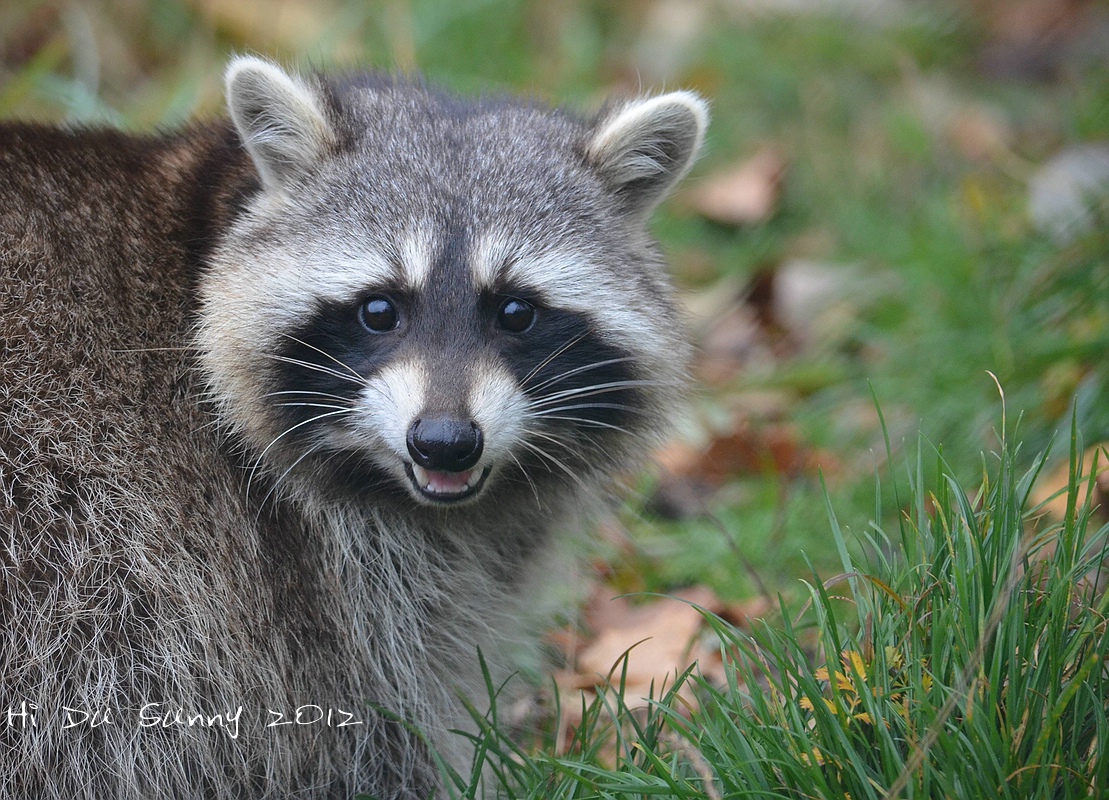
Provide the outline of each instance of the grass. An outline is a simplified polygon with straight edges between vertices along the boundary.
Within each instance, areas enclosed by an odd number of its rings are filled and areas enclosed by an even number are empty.
[[[1013,798],[1098,798],[1109,790],[1109,598],[1102,589],[1109,556],[1109,527],[1098,524],[1089,491],[1081,503],[1079,487],[1106,463],[1081,463],[1081,446],[1074,430],[1065,519],[1053,521],[1029,501],[1047,456],[1040,455],[1022,472],[1019,448],[1008,444],[984,460],[980,483],[966,488],[933,448],[922,440],[903,507],[909,509],[892,531],[873,525],[860,538],[870,557],[857,560],[830,504],[827,508],[829,528],[842,560],[840,573],[828,578],[813,572],[801,610],[783,608],[781,620],[746,632],[709,617],[729,668],[725,685],[714,684],[692,671],[660,690],[646,712],[629,710],[620,690],[597,699],[562,756],[520,748],[499,731],[495,705],[482,724],[473,776],[455,776],[453,797],[476,797],[482,771],[505,797],[584,798]],[[938,463],[935,483],[924,479],[929,458]]]

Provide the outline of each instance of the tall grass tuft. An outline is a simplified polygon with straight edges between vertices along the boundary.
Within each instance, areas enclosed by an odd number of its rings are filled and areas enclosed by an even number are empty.
[[[980,486],[961,486],[940,454],[922,442],[896,530],[886,531],[873,523],[860,537],[866,556],[858,559],[829,504],[830,532],[841,554],[842,573],[810,582],[804,607],[747,633],[707,614],[729,666],[726,685],[715,685],[691,671],[653,700],[647,710],[630,711],[617,690],[592,704],[563,755],[526,751],[499,730],[495,710],[480,718],[479,751],[472,776],[452,776],[455,797],[476,797],[481,779],[509,798],[887,798],[1080,798],[1109,796],[1109,633],[1106,622],[1107,527],[1098,525],[1092,481],[1099,464],[1083,464],[1076,430],[1072,428],[1066,515],[1054,521],[1029,499],[1047,456],[1038,457],[1026,472],[1017,468],[1019,450],[1003,440],[1000,451],[984,459]],[[925,459],[935,457],[939,467],[935,486],[924,486]],[[885,519],[879,500],[873,518]]]

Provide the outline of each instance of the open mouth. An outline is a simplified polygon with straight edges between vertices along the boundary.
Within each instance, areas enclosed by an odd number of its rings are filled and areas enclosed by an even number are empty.
[[[479,468],[458,472],[435,471],[426,469],[414,464],[406,464],[406,472],[416,490],[424,497],[437,502],[456,502],[474,496],[481,488],[489,472],[488,468]]]

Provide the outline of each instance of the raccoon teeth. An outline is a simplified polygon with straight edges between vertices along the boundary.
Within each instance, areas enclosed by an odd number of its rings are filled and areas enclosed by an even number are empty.
[[[414,463],[411,468],[412,474],[419,489],[427,494],[446,497],[462,495],[475,488],[480,481],[483,473],[482,469],[474,469],[461,472],[451,472],[427,470]]]

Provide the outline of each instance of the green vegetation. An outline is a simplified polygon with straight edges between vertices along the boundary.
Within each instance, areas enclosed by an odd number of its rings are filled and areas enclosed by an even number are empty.
[[[646,711],[628,709],[619,691],[592,704],[562,757],[521,748],[499,732],[494,709],[483,722],[474,776],[486,769],[510,797],[577,798],[966,798],[1078,798],[1103,796],[1109,788],[1106,736],[1109,732],[1109,597],[1103,592],[1109,529],[1094,522],[1091,501],[1077,502],[1085,469],[1075,439],[1072,443],[1065,521],[1042,526],[1042,509],[1028,502],[1045,460],[1020,473],[1017,448],[1005,447],[987,460],[978,489],[966,490],[935,451],[939,478],[929,486],[923,477],[930,447],[922,443],[903,506],[910,510],[893,531],[874,526],[864,537],[873,555],[862,563],[853,559],[835,514],[828,508],[831,532],[842,559],[842,572],[825,580],[814,572],[801,613],[744,632],[718,619],[710,620],[729,668],[724,686],[687,672],[675,685],[662,687]],[[473,797],[477,777],[458,777],[454,797]]]

